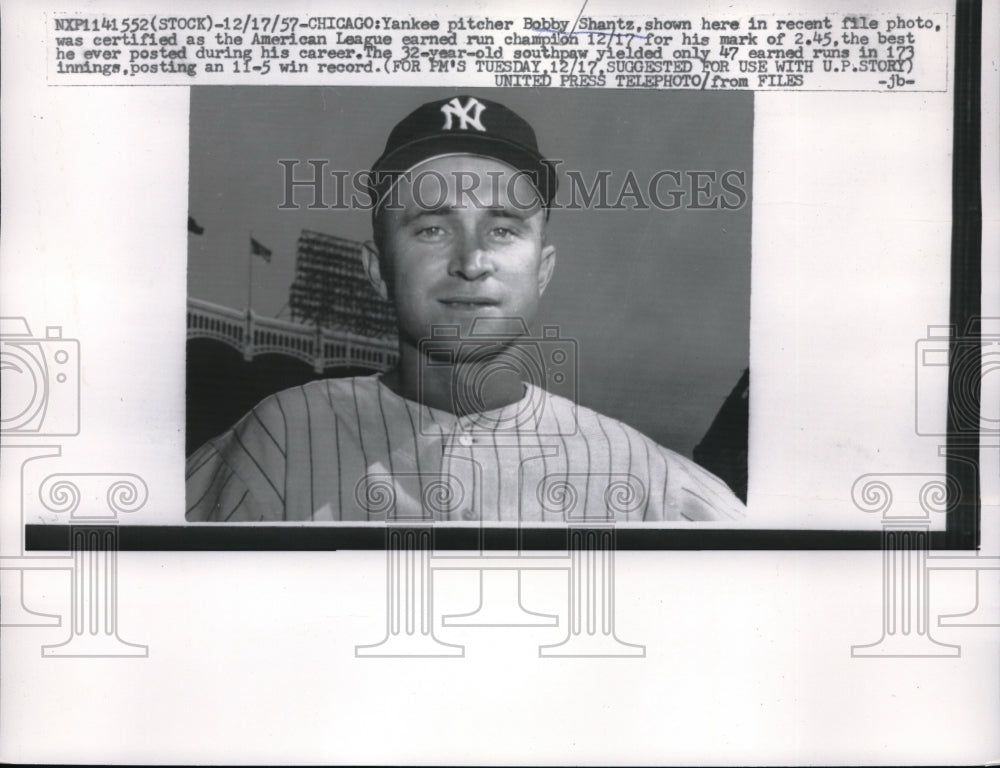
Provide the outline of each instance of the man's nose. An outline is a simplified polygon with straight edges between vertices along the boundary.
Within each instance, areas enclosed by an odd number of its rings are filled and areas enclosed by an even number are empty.
[[[490,252],[485,246],[477,233],[467,232],[455,243],[455,248],[449,266],[449,274],[461,277],[470,281],[478,280],[493,273],[494,269]]]

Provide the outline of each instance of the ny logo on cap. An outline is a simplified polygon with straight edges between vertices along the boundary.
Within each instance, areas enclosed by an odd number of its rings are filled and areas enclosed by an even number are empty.
[[[443,130],[453,130],[453,117],[458,118],[459,122],[458,129],[465,130],[472,128],[485,133],[486,129],[481,122],[481,116],[486,107],[474,97],[469,97],[465,105],[461,104],[457,96],[440,107],[445,116]]]

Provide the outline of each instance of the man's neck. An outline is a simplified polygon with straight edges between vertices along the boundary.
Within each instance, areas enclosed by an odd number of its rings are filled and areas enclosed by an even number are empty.
[[[432,364],[413,346],[401,342],[399,364],[383,376],[383,383],[402,397],[435,409],[461,416],[498,409],[519,401],[524,397],[525,388],[515,366],[503,364],[502,357],[510,354],[509,349],[485,360],[454,365]],[[492,369],[487,373],[483,371],[485,365]]]

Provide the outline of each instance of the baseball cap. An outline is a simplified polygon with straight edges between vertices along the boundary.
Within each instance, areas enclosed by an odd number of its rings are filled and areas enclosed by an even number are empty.
[[[367,189],[372,196],[374,214],[392,186],[404,172],[425,161],[438,156],[454,154],[473,154],[497,159],[524,173],[535,187],[547,210],[555,194],[557,182],[554,164],[544,158],[539,151],[535,134],[529,123],[509,108],[497,102],[468,95],[459,95],[423,104],[400,121],[390,133],[383,154],[374,162]]]

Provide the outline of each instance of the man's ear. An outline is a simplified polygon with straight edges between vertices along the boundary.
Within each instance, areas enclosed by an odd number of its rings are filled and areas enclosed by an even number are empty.
[[[389,293],[387,284],[382,275],[378,248],[373,241],[365,241],[362,246],[362,251],[361,255],[366,275],[369,281],[378,294],[385,300],[389,300]]]
[[[541,253],[541,260],[539,268],[538,282],[539,296],[543,294],[552,277],[556,259],[556,246],[550,244],[543,247]]]

